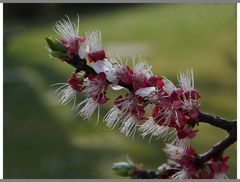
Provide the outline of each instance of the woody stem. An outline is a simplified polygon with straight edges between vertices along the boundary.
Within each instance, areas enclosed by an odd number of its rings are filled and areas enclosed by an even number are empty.
[[[204,153],[199,155],[196,161],[196,164],[200,166],[213,157],[220,156],[223,152],[226,149],[231,145],[236,142],[237,138],[237,121],[235,120],[230,121],[220,117],[210,114],[204,112],[200,112],[198,120],[198,122],[207,123],[218,128],[220,128],[228,132],[228,136],[221,141],[214,145],[211,149]],[[90,74],[97,74],[93,68],[86,64],[86,62],[78,65],[75,72],[84,71],[85,71],[85,75],[87,76]],[[127,85],[123,83],[119,82],[118,85],[123,87],[131,91],[133,90],[132,85]],[[82,61],[76,60],[77,62],[81,62]],[[75,57],[75,59],[80,59],[77,57]]]
[[[212,158],[215,157],[221,156],[225,149],[226,149],[231,145],[236,142],[237,138],[237,122],[236,120],[230,121],[204,112],[200,112],[199,121],[200,122],[207,123],[214,126],[225,130],[226,132],[227,130],[228,135],[221,141],[212,146],[212,148],[208,150],[208,151],[204,153],[199,155],[196,161],[196,163],[199,167],[200,166]]]

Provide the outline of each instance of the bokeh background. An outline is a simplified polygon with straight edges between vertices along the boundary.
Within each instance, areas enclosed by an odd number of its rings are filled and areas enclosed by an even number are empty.
[[[162,150],[164,144],[154,139],[149,143],[149,138],[136,137],[132,140],[121,135],[118,129],[111,131],[101,122],[97,125],[95,116],[89,122],[75,116],[71,109],[71,104],[66,106],[59,106],[57,98],[51,85],[58,82],[65,82],[73,70],[70,66],[48,56],[45,40],[45,36],[56,36],[52,29],[52,25],[58,20],[68,15],[75,20],[77,13],[80,17],[81,33],[94,28],[99,28],[102,32],[104,46],[112,56],[118,55],[125,59],[135,55],[140,55],[152,64],[154,73],[163,75],[176,82],[176,75],[179,71],[189,68],[193,68],[195,73],[195,83],[201,94],[201,109],[216,115],[230,119],[236,118],[236,4],[4,4],[4,178],[118,178],[111,169],[112,163],[125,160],[127,154],[134,162],[144,164],[145,168],[155,169],[167,159]],[[227,134],[223,131],[202,123],[197,127],[200,131],[197,137],[193,140],[192,144],[200,153],[205,151]],[[226,152],[230,157],[230,169],[228,173],[230,178],[236,178],[236,145],[232,145]],[[111,106],[114,99],[119,93],[109,92],[110,102],[101,108],[101,118]]]

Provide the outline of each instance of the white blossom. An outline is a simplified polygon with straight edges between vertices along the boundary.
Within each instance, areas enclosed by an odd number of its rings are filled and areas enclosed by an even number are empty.
[[[154,92],[155,90],[156,92],[156,88],[154,87],[144,87],[146,88],[141,88],[136,91],[135,94],[136,95],[143,96],[141,97],[146,97],[150,96],[150,94]]]
[[[98,101],[99,101],[104,93],[106,88],[105,89],[105,84],[102,80],[96,79],[92,80],[86,79],[85,82],[86,89],[84,90],[88,96],[87,98],[76,106],[76,110],[78,110],[78,114],[84,118],[85,119],[89,119],[97,108],[98,108],[98,118],[99,120],[99,115],[100,105]]]
[[[134,135],[136,131],[138,120],[135,116],[131,114],[131,110],[136,101],[134,96],[127,96],[117,100],[122,103],[115,105],[112,109],[108,111],[103,120],[105,121],[107,126],[112,129],[120,123],[122,123],[121,128],[121,133],[123,133],[127,136]],[[118,108],[120,107],[121,109]]]
[[[105,73],[107,78],[109,82],[113,83],[113,84],[117,82],[117,79],[114,73],[114,69],[112,64],[111,63],[111,62],[106,59],[102,60],[100,60],[96,62],[92,65],[92,68],[98,73],[103,72]]]
[[[89,53],[89,48],[86,43],[85,40],[83,43],[82,41],[78,50],[78,54],[81,59],[82,59],[86,58],[88,53]]]

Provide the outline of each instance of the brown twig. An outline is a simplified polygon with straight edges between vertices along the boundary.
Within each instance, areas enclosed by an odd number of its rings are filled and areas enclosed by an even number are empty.
[[[237,138],[237,121],[235,120],[230,121],[220,117],[206,113],[202,112],[200,112],[198,120],[198,122],[207,123],[218,128],[220,128],[228,132],[228,136],[221,141],[216,144],[208,151],[202,154],[198,155],[197,159],[196,160],[196,165],[200,166],[202,165],[213,157],[220,156],[223,152],[226,149],[231,145],[236,142]],[[74,72],[85,71],[86,76],[90,74],[96,74],[92,67],[88,66],[85,61],[83,64],[79,64],[75,67],[76,71]],[[119,85],[131,91],[132,91],[132,86],[120,82]],[[75,62],[81,62],[81,60],[75,60]],[[80,59],[77,57],[75,57],[75,59]]]
[[[234,128],[236,128],[236,122],[238,121],[234,120],[227,120],[223,118],[217,116],[202,112],[200,112],[199,118],[199,122],[206,123],[207,123],[216,127],[226,130],[228,132],[232,130]]]
[[[236,142],[237,138],[237,122],[236,120],[230,121],[213,115],[206,113],[200,112],[199,121],[200,122],[207,123],[214,126],[225,130],[228,134],[223,140],[212,146],[213,147],[206,152],[202,154],[200,154],[196,160],[196,165],[200,166],[202,165],[209,160],[214,157],[220,157],[224,151],[226,149],[231,145]]]

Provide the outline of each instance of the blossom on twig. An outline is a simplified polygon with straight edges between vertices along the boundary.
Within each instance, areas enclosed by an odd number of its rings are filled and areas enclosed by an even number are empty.
[[[106,96],[106,91],[108,87],[109,83],[107,81],[105,73],[102,72],[96,75],[89,75],[87,79],[86,80],[85,87],[86,85],[85,92],[86,92],[88,96],[85,100],[81,102],[76,106],[76,110],[80,110],[77,112],[86,119],[89,119],[92,115],[96,109],[96,108],[99,108],[99,106],[100,105],[106,103],[108,99]],[[99,112],[98,116],[99,119]]]
[[[188,70],[179,74],[178,77],[179,86],[175,86],[172,82],[163,76],[154,76],[151,70],[152,66],[145,61],[140,60],[135,64],[133,59],[133,67],[118,61],[114,58],[108,58],[102,45],[102,36],[99,29],[87,31],[85,36],[79,36],[79,17],[76,24],[71,22],[67,16],[67,20],[61,20],[56,23],[54,29],[60,37],[59,39],[46,38],[49,48],[50,54],[54,57],[58,58],[70,64],[76,69],[74,74],[70,77],[67,83],[59,83],[60,87],[55,91],[59,93],[61,105],[74,101],[75,110],[85,119],[89,119],[97,108],[98,112],[97,122],[99,120],[100,112],[99,114],[100,106],[106,103],[108,99],[106,95],[109,84],[115,91],[125,87],[128,91],[125,96],[119,96],[115,99],[113,108],[109,110],[103,119],[108,127],[113,128],[120,124],[120,131],[126,136],[134,135],[137,131],[144,137],[149,135],[164,139],[172,144],[166,144],[165,152],[174,162],[163,168],[169,172],[159,175],[160,178],[170,177],[175,179],[196,178],[226,178],[225,174],[228,168],[227,161],[229,157],[215,157],[197,167],[196,162],[197,155],[194,149],[190,147],[190,139],[196,136],[197,132],[194,128],[197,123],[199,118],[200,96],[199,91],[195,89],[193,70]],[[85,93],[88,97],[75,106],[77,93]],[[153,106],[150,117],[146,117],[145,106]],[[135,173],[143,176],[144,170],[135,168]],[[79,76],[79,72],[83,72],[83,75]]]

